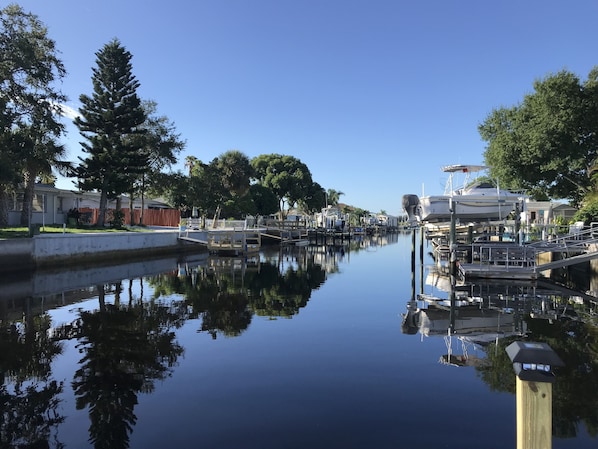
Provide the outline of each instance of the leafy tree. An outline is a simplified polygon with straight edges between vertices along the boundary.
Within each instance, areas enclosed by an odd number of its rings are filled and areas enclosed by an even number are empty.
[[[327,194],[319,183],[313,182],[311,186],[303,198],[298,201],[299,205],[304,212],[311,214],[318,212],[325,206]]]
[[[500,108],[493,111],[479,127],[482,139],[488,143],[484,154],[486,162],[491,168],[491,175],[498,179],[503,187],[528,190],[534,197],[568,198],[577,205],[585,195],[596,187],[591,178],[598,157],[598,99],[596,83],[598,69],[593,69],[584,85],[573,73],[563,71],[534,82],[534,92],[525,96],[521,105],[509,108]]]
[[[216,212],[216,217],[222,207],[223,203],[228,200],[232,200],[233,202],[242,197],[248,192],[250,184],[250,179],[252,175],[252,167],[249,160],[246,155],[236,150],[231,150],[222,154],[211,163],[213,172],[217,178],[216,182],[224,188],[221,190],[214,189],[212,190],[220,194]]]
[[[139,224],[143,224],[143,216],[145,192],[152,187],[152,183],[162,171],[176,163],[178,153],[183,150],[186,144],[176,132],[174,123],[170,122],[166,116],[157,116],[157,105],[155,101],[148,100],[141,103],[146,115],[146,119],[142,126],[146,133],[141,134],[134,134],[133,139],[137,141],[133,143],[134,147],[139,147],[141,152],[145,154],[147,163],[142,169],[142,173],[133,185],[134,191],[130,191],[130,200],[131,224],[134,223],[133,209],[132,204],[135,193],[140,193],[142,201],[140,220]]]
[[[249,190],[249,194],[251,197],[254,208],[250,213],[254,215],[268,216],[277,212],[278,210],[278,200],[274,192],[269,188],[259,184],[251,184]]]
[[[236,150],[230,150],[213,159],[208,165],[193,157],[187,157],[186,164],[190,172],[189,185],[190,195],[193,199],[192,206],[198,209],[203,217],[209,214],[214,214],[215,219],[219,216],[223,207],[227,207],[231,211],[239,212],[238,206],[242,206],[244,210],[251,209],[243,199],[249,191],[252,168],[248,158],[242,153]]]
[[[85,191],[96,190],[101,193],[99,211],[98,226],[103,226],[108,198],[117,198],[123,193],[131,191],[135,180],[143,173],[148,162],[149,155],[140,148],[137,140],[130,137],[136,134],[142,134],[146,116],[137,93],[139,83],[132,73],[131,54],[115,38],[96,53],[96,67],[92,69],[93,93],[91,97],[84,94],[80,95],[82,106],[79,110],[81,116],[74,120],[81,134],[88,142],[82,142],[83,153],[87,153],[86,159],[80,158],[81,163],[77,171],[80,188]]]
[[[313,183],[311,174],[307,166],[298,159],[292,156],[276,154],[265,154],[252,159],[251,164],[254,170],[254,175],[260,184],[271,189],[278,198],[280,219],[283,219],[285,215],[284,210],[285,202],[290,207],[298,201],[305,197]]]
[[[583,221],[585,225],[590,225],[590,223],[598,221],[598,194],[594,193],[589,195],[588,195],[584,201],[583,207],[576,212],[572,220],[574,222]]]
[[[153,176],[148,192],[156,196],[163,196],[170,205],[180,210],[181,212],[186,211],[193,206],[193,198],[190,191],[190,178],[179,171],[175,173],[159,173]]]
[[[48,140],[60,136],[64,130],[59,120],[60,104],[67,98],[53,85],[67,74],[58,56],[54,41],[48,37],[47,30],[37,16],[26,12],[18,5],[12,4],[0,10],[0,163],[0,223],[7,223],[8,214],[6,202],[9,190],[16,181],[21,181],[24,173],[26,183],[34,183],[36,176],[42,173],[36,172],[44,155],[43,144]],[[57,146],[52,144],[48,151],[47,164],[40,164],[45,166],[54,164],[53,150]],[[26,215],[30,209],[31,194],[24,205]],[[36,135],[32,137],[33,129]]]
[[[195,160],[189,182],[189,191],[191,195],[192,206],[198,210],[205,220],[206,215],[211,214],[217,215],[219,209],[224,201],[227,197],[227,193],[226,189],[222,183],[220,175],[218,171],[218,160],[216,157],[211,163],[205,164],[199,160]]]

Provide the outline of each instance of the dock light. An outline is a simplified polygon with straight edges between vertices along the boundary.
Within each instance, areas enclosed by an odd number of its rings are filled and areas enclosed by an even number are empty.
[[[545,343],[516,341],[509,345],[506,349],[507,354],[513,363],[513,367],[516,375],[523,381],[547,382],[554,383],[555,379],[552,371],[552,367],[564,366],[564,363],[549,345]]]
[[[563,362],[553,350],[545,343],[515,341],[506,347],[506,351],[513,364],[516,377],[517,439],[517,449],[535,449],[539,448],[552,449],[552,384],[556,380],[551,370],[553,366],[564,366]]]

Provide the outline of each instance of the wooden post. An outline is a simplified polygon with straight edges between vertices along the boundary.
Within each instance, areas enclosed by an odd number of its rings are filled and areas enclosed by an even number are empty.
[[[517,433],[517,449],[552,449],[552,383],[548,382],[525,381],[517,377],[516,382]]]
[[[506,352],[513,363],[513,367],[516,375],[517,443],[517,449],[552,449],[552,385],[554,378],[551,367],[558,366],[564,366],[563,362],[548,344],[541,342],[515,341],[506,348]]]

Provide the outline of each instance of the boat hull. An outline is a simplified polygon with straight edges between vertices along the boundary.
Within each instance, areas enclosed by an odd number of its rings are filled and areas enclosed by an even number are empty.
[[[520,202],[518,197],[501,196],[473,195],[453,196],[440,195],[436,196],[429,196],[420,198],[418,207],[414,211],[415,218],[420,221],[425,222],[447,222],[451,220],[451,204],[454,209],[454,216],[461,221],[492,221],[503,220],[516,210]]]

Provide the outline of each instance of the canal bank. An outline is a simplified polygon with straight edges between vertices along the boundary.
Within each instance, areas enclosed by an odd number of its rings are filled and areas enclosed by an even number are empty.
[[[164,255],[182,252],[205,252],[206,248],[199,245],[179,240],[179,231],[169,229],[146,232],[121,232],[99,233],[69,234],[42,234],[29,238],[0,240],[0,272],[11,272],[51,267],[60,267],[113,260],[117,259],[122,260],[132,259],[147,256]],[[197,231],[197,238],[202,238],[202,232]]]

